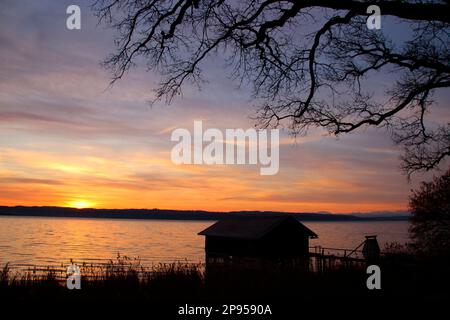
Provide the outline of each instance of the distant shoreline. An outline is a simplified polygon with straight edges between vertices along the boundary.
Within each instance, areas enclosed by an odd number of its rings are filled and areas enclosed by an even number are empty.
[[[410,218],[406,215],[390,216],[370,216],[364,217],[360,215],[344,214],[314,213],[296,213],[265,211],[242,211],[220,212],[214,212],[198,210],[176,210],[154,209],[81,209],[61,207],[32,207],[18,206],[12,207],[4,206],[0,206],[0,216],[46,217],[81,218],[104,219],[169,220],[185,220],[189,221],[233,219],[244,219],[249,217],[262,216],[285,215],[292,215],[300,221],[402,221],[406,221]]]

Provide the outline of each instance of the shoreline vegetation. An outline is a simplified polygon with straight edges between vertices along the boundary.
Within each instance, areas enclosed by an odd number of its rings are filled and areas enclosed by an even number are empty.
[[[5,206],[0,206],[0,216],[14,216],[45,217],[84,218],[109,219],[147,219],[170,220],[210,220],[237,219],[257,216],[291,215],[301,221],[403,221],[407,221],[410,217],[404,214],[392,215],[370,215],[364,216],[360,214],[305,213],[295,213],[268,211],[243,211],[215,212],[199,210],[177,210],[155,209],[100,209],[88,208],[82,209],[63,207],[58,207],[32,206],[34,207],[18,206],[11,207]]]
[[[382,271],[382,290],[368,290],[366,285],[368,264],[364,263],[338,260],[329,260],[320,271],[312,269],[306,270],[298,265],[271,261],[267,261],[256,269],[246,265],[228,266],[218,265],[208,266],[202,263],[177,262],[144,267],[138,259],[119,255],[105,264],[97,265],[85,263],[77,264],[81,271],[81,290],[69,290],[66,286],[67,273],[64,265],[59,268],[14,270],[7,263],[0,272],[0,299],[7,300],[95,301],[99,300],[167,302],[209,302],[214,303],[228,301],[231,297],[236,300],[250,297],[255,301],[275,301],[292,298],[295,291],[295,299],[311,300],[319,298],[356,299],[374,298],[387,301],[393,298],[423,298],[435,300],[443,300],[449,297],[448,261],[430,261],[415,255],[397,244],[391,244],[377,263]],[[314,265],[311,259],[310,266]]]

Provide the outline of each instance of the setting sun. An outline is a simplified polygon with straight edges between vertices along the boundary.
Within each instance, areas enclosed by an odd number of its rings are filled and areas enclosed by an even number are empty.
[[[88,201],[82,200],[75,200],[70,202],[67,204],[71,207],[79,209],[87,208],[91,208],[95,205],[93,203]]]

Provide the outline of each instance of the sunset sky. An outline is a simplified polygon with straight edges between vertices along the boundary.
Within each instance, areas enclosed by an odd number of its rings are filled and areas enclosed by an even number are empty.
[[[418,174],[410,183],[400,172],[399,152],[383,130],[367,130],[335,139],[317,130],[304,137],[293,138],[283,131],[281,138],[279,174],[272,176],[261,176],[255,166],[212,166],[176,165],[171,162],[170,153],[175,143],[170,141],[171,130],[181,127],[192,130],[194,120],[202,120],[205,128],[251,128],[255,124],[251,117],[255,110],[248,87],[237,88],[237,83],[227,77],[220,58],[204,64],[205,77],[210,81],[200,88],[187,85],[183,91],[183,97],[178,98],[170,105],[158,104],[151,107],[148,103],[161,76],[146,71],[145,67],[138,67],[112,87],[108,86],[111,74],[99,64],[113,49],[114,31],[98,24],[84,1],[8,1],[1,1],[0,18],[0,205],[40,205],[111,208],[148,208],[226,210],[274,210],[296,212],[337,212],[401,211],[407,209],[408,192],[424,177]],[[79,4],[82,10],[82,30],[70,31],[65,28],[66,8],[69,4]]]

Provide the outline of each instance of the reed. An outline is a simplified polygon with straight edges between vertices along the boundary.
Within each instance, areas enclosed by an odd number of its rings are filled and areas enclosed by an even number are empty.
[[[32,299],[59,300],[150,301],[222,301],[232,299],[277,299],[292,298],[292,292],[298,297],[305,299],[314,299],[318,297],[356,297],[361,298],[378,294],[367,289],[366,284],[367,275],[363,264],[326,263],[322,272],[306,271],[291,265],[276,264],[272,263],[258,269],[245,265],[232,267],[206,266],[201,263],[190,263],[183,261],[143,266],[139,259],[119,255],[115,258],[101,264],[79,263],[81,274],[81,290],[69,290],[66,286],[66,269],[63,264],[59,268],[51,267],[35,267],[24,270],[13,270],[9,264],[5,265],[0,273],[0,299]],[[422,294],[428,292],[447,294],[447,290],[436,290],[438,282],[430,283],[430,270],[411,263],[410,259],[404,259],[405,253],[398,247],[393,247],[391,254],[381,262],[383,295],[388,297]],[[448,284],[448,277],[442,278],[441,272],[439,283]],[[402,264],[406,260],[408,265]]]

